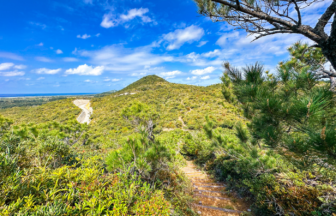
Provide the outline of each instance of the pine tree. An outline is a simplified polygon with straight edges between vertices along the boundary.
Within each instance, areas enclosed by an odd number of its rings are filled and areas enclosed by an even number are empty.
[[[333,92],[329,90],[328,86],[320,82],[320,77],[316,73],[317,65],[310,62],[320,59],[322,62],[324,58],[319,52],[311,51],[303,58],[299,58],[305,46],[297,42],[290,50],[292,58],[288,62],[280,63],[276,76],[268,74],[259,63],[246,67],[241,70],[236,69],[227,64],[225,68],[225,76],[228,76],[233,84],[233,89],[235,96],[244,109],[245,117],[251,119],[249,126],[253,142],[258,143],[262,143],[266,146],[280,152],[284,150],[296,154],[301,161],[307,161],[308,158],[311,163],[317,163],[322,165],[326,162],[331,163],[336,163],[336,144],[335,103]],[[222,83],[227,88],[228,81]]]

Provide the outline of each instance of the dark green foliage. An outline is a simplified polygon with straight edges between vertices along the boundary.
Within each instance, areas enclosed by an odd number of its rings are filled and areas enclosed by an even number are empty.
[[[145,105],[140,103],[136,103],[131,106],[126,108],[122,112],[122,116],[128,120],[130,120],[136,123],[138,127],[137,129],[138,133],[128,137],[122,148],[111,152],[111,153],[107,158],[107,165],[109,170],[112,171],[125,172],[131,170],[130,174],[137,173],[143,180],[148,181],[152,186],[157,180],[158,172],[169,172],[170,168],[169,164],[174,160],[176,153],[167,148],[167,146],[158,140],[152,135],[153,129],[153,119],[156,115],[150,112],[150,108]]]
[[[248,140],[248,132],[241,122],[239,122],[236,126],[236,135],[240,140],[241,142],[246,143]]]
[[[225,72],[222,78],[223,85],[222,90],[224,98],[240,107],[249,122],[243,122],[237,121],[233,124],[235,131],[224,131],[216,126],[213,121],[206,115],[206,122],[203,127],[204,133],[208,139],[199,139],[200,135],[189,136],[183,147],[183,152],[194,157],[198,163],[219,179],[225,181],[229,187],[236,189],[242,196],[250,197],[254,203],[252,210],[257,215],[332,215],[336,210],[336,196],[335,189],[336,171],[335,148],[336,144],[335,109],[335,97],[333,92],[329,90],[328,86],[320,82],[315,73],[315,65],[308,65],[308,60],[302,59],[293,59],[285,63],[280,63],[277,74],[269,74],[259,63],[246,67],[241,70],[231,67],[229,63],[224,64]],[[303,52],[300,44],[296,44],[290,50],[293,58]],[[321,56],[313,50],[307,58],[318,60]],[[192,153],[197,149],[197,154]]]
[[[286,142],[287,136],[291,134],[302,137],[307,143],[306,147],[310,146],[310,151],[317,151],[333,158],[333,154],[330,150],[332,144],[325,144],[329,150],[325,150],[314,145],[308,145],[311,141],[312,137],[311,133],[306,133],[310,129],[316,131],[321,131],[324,126],[321,122],[333,118],[335,112],[333,94],[323,86],[317,88],[318,81],[309,67],[302,67],[299,69],[287,65],[279,68],[278,82],[277,86],[269,85],[275,78],[269,76],[268,80],[264,79],[265,74],[262,67],[258,64],[246,68],[239,73],[244,74],[245,79],[237,79],[239,71],[228,66],[226,68],[226,73],[230,75],[231,80],[234,84],[234,91],[238,99],[243,105],[246,117],[250,117],[251,121],[250,130],[254,139],[263,141],[268,146],[273,148],[282,147],[293,150],[292,144]],[[305,154],[309,148],[296,148],[296,150],[305,149],[305,152],[294,152],[298,154]],[[291,145],[290,149],[288,145]]]

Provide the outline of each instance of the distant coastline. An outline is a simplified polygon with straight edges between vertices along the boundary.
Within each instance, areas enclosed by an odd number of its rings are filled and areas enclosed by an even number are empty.
[[[0,94],[0,98],[13,98],[30,97],[45,97],[62,96],[76,96],[85,95],[89,95],[100,94],[98,93],[37,93],[33,94]]]

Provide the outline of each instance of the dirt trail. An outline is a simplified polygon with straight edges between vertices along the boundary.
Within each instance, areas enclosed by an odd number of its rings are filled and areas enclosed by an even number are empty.
[[[78,116],[77,121],[82,124],[85,123],[89,124],[91,120],[90,121],[90,117],[93,111],[92,107],[90,107],[90,100],[81,100],[79,99],[72,102],[77,106],[82,109],[82,113]]]
[[[195,165],[191,161],[187,161],[187,166],[182,169],[182,170],[192,182],[194,189],[194,197],[196,201],[193,205],[195,212],[202,216],[237,216],[244,212],[250,211],[249,207],[250,205],[245,202],[241,199],[237,198],[234,194],[229,192],[225,190],[225,184],[216,182],[212,179],[205,173],[197,169]]]

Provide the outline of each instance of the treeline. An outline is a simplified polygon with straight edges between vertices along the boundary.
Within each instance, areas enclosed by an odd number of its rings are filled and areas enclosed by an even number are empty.
[[[15,107],[21,107],[36,106],[40,105],[53,101],[64,99],[68,98],[64,96],[54,96],[52,97],[34,97],[8,98],[0,98],[0,109],[3,109]]]

